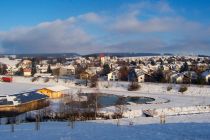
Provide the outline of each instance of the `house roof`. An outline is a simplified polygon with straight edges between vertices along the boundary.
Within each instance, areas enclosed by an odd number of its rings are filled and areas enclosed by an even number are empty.
[[[16,67],[16,66],[20,61],[16,59],[15,60],[11,60],[8,58],[0,58],[0,63],[2,63],[12,67]]]
[[[46,99],[48,98],[48,96],[38,93],[34,91],[30,91],[30,92],[19,93],[17,94],[4,96],[0,96],[0,105],[17,105],[23,103],[25,103],[37,100]]]
[[[209,74],[210,76],[210,70],[208,70],[202,73],[203,78],[204,77],[208,76]]]
[[[56,85],[58,86],[47,87],[45,88],[50,90],[56,92],[67,90],[70,88],[60,85]]]

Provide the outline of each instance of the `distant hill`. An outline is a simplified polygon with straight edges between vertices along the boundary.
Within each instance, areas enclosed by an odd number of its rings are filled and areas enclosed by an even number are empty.
[[[198,57],[210,57],[209,55],[198,55]]]
[[[175,54],[169,53],[162,53],[164,54],[156,53],[96,53],[84,55],[81,55],[77,53],[44,53],[40,54],[36,53],[37,54],[30,53],[32,54],[16,54],[16,57],[19,58],[27,57],[30,58],[34,57],[49,58],[64,58],[80,56],[87,57],[97,57],[101,54],[105,54],[103,55],[108,56],[127,57],[131,57],[148,56],[158,56],[163,55],[168,56],[172,56]],[[0,54],[0,58],[2,56],[13,56],[13,54]],[[210,56],[206,55],[197,55],[200,57],[210,57]]]
[[[100,54],[104,54],[106,56],[110,56],[125,57],[131,57],[146,56],[159,56],[162,54],[158,53],[93,53],[95,54],[82,55],[85,57],[96,57],[100,55]]]
[[[18,58],[29,57],[30,58],[35,57],[50,58],[57,58],[66,57],[70,57],[81,56],[79,54],[75,53],[46,53],[40,54],[36,53],[38,54],[16,54],[17,59]],[[0,56],[5,56],[10,55],[12,54],[1,54]]]

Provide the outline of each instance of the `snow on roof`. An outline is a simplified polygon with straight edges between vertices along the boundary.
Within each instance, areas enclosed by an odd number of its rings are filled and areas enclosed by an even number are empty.
[[[8,58],[0,58],[0,63],[2,63],[8,65],[12,67],[15,67],[17,63],[18,64],[20,61],[16,59],[15,60],[11,60]]]
[[[49,90],[57,92],[60,91],[68,90],[70,88],[60,85],[56,85],[58,86],[46,87],[46,89],[50,89]]]
[[[68,65],[66,66],[62,66],[62,68],[70,69],[74,69],[76,68],[72,65]]]

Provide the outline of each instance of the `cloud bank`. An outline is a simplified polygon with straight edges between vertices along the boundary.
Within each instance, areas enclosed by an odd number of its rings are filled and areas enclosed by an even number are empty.
[[[32,27],[18,27],[9,31],[1,32],[0,30],[0,53],[13,53],[15,49],[15,53],[53,53],[74,52],[84,54],[99,52],[156,52],[163,53],[161,52],[179,53],[210,54],[210,42],[208,38],[210,34],[210,26],[201,23],[197,21],[188,20],[187,18],[177,14],[176,10],[171,7],[166,1],[160,1],[153,3],[148,1],[144,1],[133,4],[127,4],[122,6],[118,14],[115,14],[111,12],[99,13],[90,12],[63,20],[57,20],[49,22],[44,22]]]

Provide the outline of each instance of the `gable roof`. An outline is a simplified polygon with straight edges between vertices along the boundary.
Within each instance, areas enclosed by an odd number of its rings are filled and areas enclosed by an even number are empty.
[[[210,75],[210,70],[207,70],[201,74],[203,75],[201,76],[205,77],[209,75]]]
[[[46,99],[48,98],[48,96],[38,93],[34,91],[30,91],[28,92],[20,93],[11,95],[1,96],[0,97],[0,105],[18,105],[20,104],[29,102],[37,100]]]
[[[56,92],[67,90],[70,88],[60,85],[58,85],[56,86],[46,87],[46,89]]]

